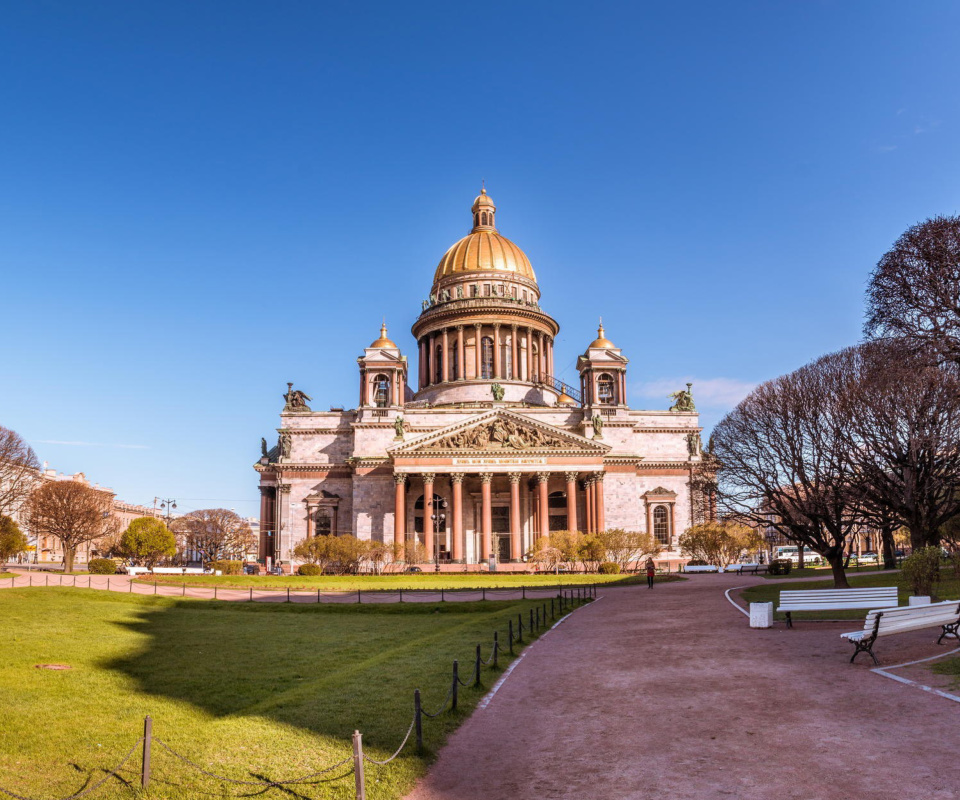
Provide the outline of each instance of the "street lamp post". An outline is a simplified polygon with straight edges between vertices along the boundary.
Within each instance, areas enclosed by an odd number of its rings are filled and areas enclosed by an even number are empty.
[[[447,501],[435,495],[432,502],[433,512],[430,519],[434,521],[435,557],[435,572],[439,573],[440,569],[439,552],[440,540],[439,531],[442,527],[445,533],[445,524],[446,516],[443,512],[447,507]]]

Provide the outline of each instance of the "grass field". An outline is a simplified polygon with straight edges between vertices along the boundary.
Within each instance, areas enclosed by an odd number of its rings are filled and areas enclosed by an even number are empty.
[[[29,796],[62,797],[81,790],[115,766],[141,734],[144,715],[152,715],[154,735],[209,770],[241,780],[283,780],[319,770],[348,756],[353,729],[362,731],[367,754],[386,759],[400,743],[412,719],[414,688],[422,689],[424,709],[434,711],[448,693],[452,661],[459,658],[464,679],[471,679],[475,646],[482,643],[484,659],[490,655],[494,629],[505,644],[507,622],[543,601],[388,605],[311,606],[209,602],[50,588],[0,590],[0,630],[5,656],[0,665],[0,694],[4,699],[0,744],[0,787]],[[232,797],[255,794],[261,797],[353,798],[353,777],[268,791],[231,785],[201,775],[154,745],[150,798]],[[499,672],[483,668],[483,689],[461,688],[459,711],[424,721],[425,757],[418,757],[410,746],[387,767],[366,765],[369,798],[399,798],[423,772],[431,754],[491,686]],[[89,798],[136,796],[139,782],[139,754],[118,773],[128,786],[113,777]],[[68,664],[66,671],[37,670],[36,664]]]
[[[821,581],[785,582],[758,585],[742,591],[741,596],[744,602],[777,602],[781,591],[800,589],[830,589],[835,587],[831,578]],[[899,586],[899,603],[906,606],[911,591],[900,584],[900,573],[875,571],[848,574],[848,581],[852,587],[866,587]],[[792,616],[794,620],[833,619],[865,619],[866,610],[845,610],[824,612],[793,612]],[[940,600],[960,598],[960,583],[951,570],[943,570],[937,593]],[[778,620],[786,617],[782,614],[775,614]]]
[[[827,579],[831,579],[832,573],[831,569],[829,565],[821,567],[806,567],[803,569],[793,569],[789,575],[776,575],[762,574],[763,577],[769,580],[794,580],[799,578],[820,577]],[[884,575],[884,571],[876,565],[866,565],[864,566],[851,566],[846,570],[847,576],[867,575],[879,573]]]
[[[371,591],[462,589],[556,586],[571,587],[580,585],[605,584],[629,585],[646,581],[645,575],[550,574],[482,573],[433,573],[423,572],[374,576],[370,575],[320,576],[312,577],[296,576],[269,576],[157,575],[141,576],[137,582],[230,588],[279,589],[296,589],[330,591]],[[663,579],[676,576],[658,576]]]

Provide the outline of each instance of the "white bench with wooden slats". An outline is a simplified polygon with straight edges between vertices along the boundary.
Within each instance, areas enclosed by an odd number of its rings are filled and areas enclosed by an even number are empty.
[[[791,611],[849,610],[854,609],[876,609],[894,607],[898,605],[897,587],[861,587],[859,588],[819,590],[789,590],[781,591],[777,611],[786,613],[788,627],[792,627]]]
[[[952,600],[933,604],[903,607],[889,610],[873,610],[869,612],[862,630],[841,634],[857,648],[850,660],[852,664],[858,653],[867,652],[873,659],[875,664],[879,664],[872,650],[873,645],[878,637],[928,628],[940,627],[942,630],[937,645],[946,637],[952,637],[960,641],[960,601]]]

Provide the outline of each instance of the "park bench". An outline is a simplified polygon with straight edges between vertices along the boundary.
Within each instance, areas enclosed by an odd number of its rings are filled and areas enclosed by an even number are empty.
[[[693,566],[684,566],[683,571],[688,573],[707,572],[717,572],[718,568],[714,565],[697,565]]]
[[[785,612],[788,626],[793,628],[791,611],[820,611],[825,610],[874,609],[896,607],[898,604],[897,587],[863,587],[862,588],[819,590],[786,590],[780,592],[778,612]]]
[[[726,568],[726,571],[731,572],[736,572],[740,574],[757,574],[768,571],[768,564],[752,563],[746,563],[744,564],[737,564],[731,565]]]
[[[952,637],[960,641],[960,602],[952,600],[933,604],[911,606],[886,610],[873,610],[868,613],[862,630],[841,634],[841,636],[851,642],[856,648],[850,660],[851,664],[860,652],[867,652],[878,666],[879,664],[872,650],[873,645],[878,637],[928,628],[942,628],[937,645],[946,637]]]

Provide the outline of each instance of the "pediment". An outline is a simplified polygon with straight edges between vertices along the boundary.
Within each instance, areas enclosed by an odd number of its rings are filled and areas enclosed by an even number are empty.
[[[408,442],[391,447],[387,451],[394,456],[437,456],[468,453],[473,454],[517,455],[526,454],[572,454],[601,456],[612,450],[609,446],[539,421],[501,409],[459,422]]]

